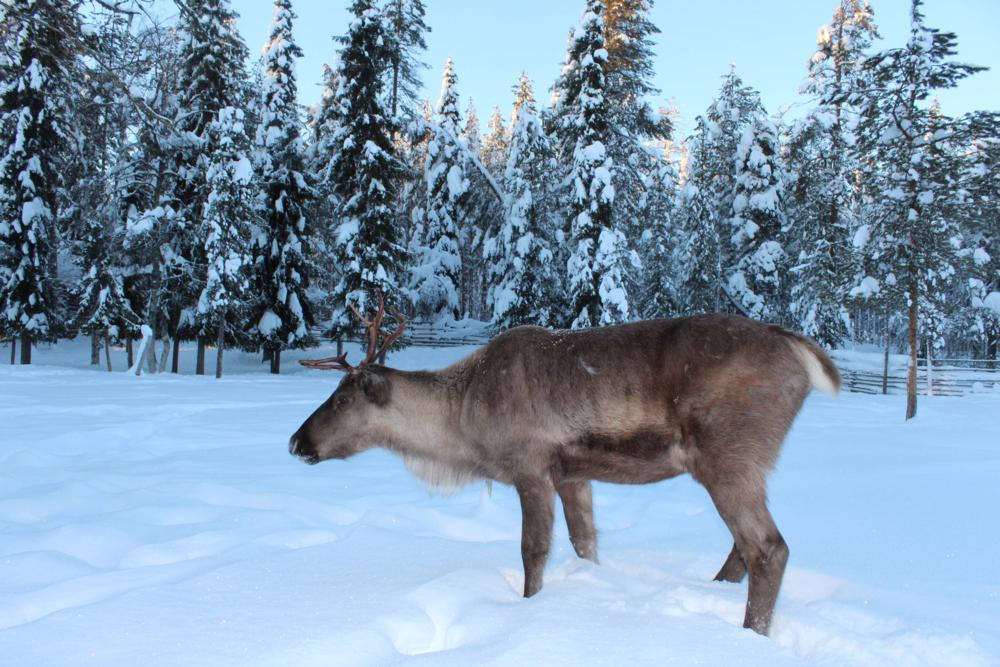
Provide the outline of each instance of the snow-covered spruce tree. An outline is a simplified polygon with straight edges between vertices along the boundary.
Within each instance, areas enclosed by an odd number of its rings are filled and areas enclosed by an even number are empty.
[[[953,141],[957,125],[950,119],[926,107],[934,91],[956,86],[959,81],[982,68],[946,60],[955,53],[956,35],[925,26],[919,0],[912,1],[910,38],[904,47],[886,50],[871,57],[866,63],[867,83],[857,96],[862,112],[859,147],[873,166],[873,197],[865,212],[866,224],[855,234],[864,257],[864,275],[856,288],[859,294],[879,294],[897,308],[906,307],[908,314],[908,335],[910,351],[906,419],[916,415],[916,372],[921,302],[928,306],[942,288],[942,280],[953,275],[958,261],[958,235],[954,222],[934,213],[952,193],[947,161],[938,159],[941,144]]]
[[[178,309],[170,292],[175,286],[174,274],[182,269],[184,258],[177,253],[180,239],[174,197],[177,180],[174,168],[178,142],[176,132],[168,119],[176,119],[183,63],[181,55],[183,38],[173,27],[151,26],[137,33],[137,53],[141,55],[132,64],[134,74],[128,78],[130,92],[141,100],[140,113],[135,113],[132,139],[113,167],[120,185],[118,213],[121,219],[115,226],[124,228],[122,239],[123,286],[134,310],[153,331],[174,338],[172,372],[179,371],[179,350],[176,338]],[[126,339],[129,367],[133,365],[131,339]],[[149,355],[147,361],[151,372],[156,370],[154,355]]]
[[[377,5],[371,0],[355,0],[350,7],[353,17],[346,35],[340,38],[335,129],[331,142],[336,149],[329,166],[331,192],[336,207],[334,216],[337,223],[333,250],[341,277],[331,293],[332,316],[330,333],[339,339],[357,327],[348,307],[349,302],[364,310],[373,290],[380,290],[389,304],[399,304],[399,281],[406,252],[397,239],[393,208],[397,166],[393,136],[396,129],[386,98],[386,69],[391,62],[385,21]]]
[[[70,88],[70,73],[77,57],[66,35],[80,35],[80,21],[76,5],[56,0],[39,0],[32,3],[4,7],[0,16],[4,45],[0,49],[0,155],[0,244],[5,248],[0,257],[6,263],[5,280],[0,287],[0,315],[9,331],[21,339],[21,364],[30,364],[32,347],[35,342],[51,338],[59,330],[54,252],[59,184],[58,161],[65,141],[67,114],[66,98]]]
[[[244,112],[240,109],[227,107],[220,110],[217,119],[209,128],[209,143],[213,152],[209,154],[206,174],[209,190],[203,218],[204,255],[207,261],[206,280],[197,305],[196,323],[202,332],[214,331],[217,358],[216,365],[216,379],[222,376],[224,351],[227,341],[241,341],[244,335],[243,326],[246,320],[245,299],[249,283],[248,278],[249,246],[253,229],[254,205],[253,171],[251,160],[251,146],[244,124]]]
[[[149,64],[158,55],[151,52],[160,42],[153,37],[153,25],[135,31],[125,15],[109,9],[88,14],[87,21],[95,26],[80,36],[80,45],[90,57],[81,60],[72,95],[67,101],[73,111],[66,122],[69,129],[65,156],[62,162],[63,202],[60,209],[60,229],[63,243],[72,248],[81,276],[72,289],[75,307],[69,330],[92,335],[92,363],[99,363],[100,346],[103,341],[108,371],[112,371],[110,343],[126,342],[138,335],[141,321],[125,288],[125,280],[134,276],[133,258],[122,250],[127,217],[126,198],[138,186],[135,177],[141,155],[133,145],[135,136],[157,122],[144,89],[150,75]]]
[[[605,68],[607,97],[613,101],[611,125],[615,129],[608,136],[608,152],[616,167],[614,225],[626,235],[633,268],[625,274],[628,291],[635,302],[647,287],[638,259],[642,246],[641,239],[651,226],[664,227],[666,220],[651,221],[652,207],[659,211],[667,210],[650,200],[664,194],[651,189],[659,185],[664,156],[657,148],[670,140],[672,129],[670,118],[657,112],[648,101],[660,93],[653,83],[655,57],[652,38],[660,32],[650,19],[653,0],[605,0],[607,10],[605,20],[605,38],[608,60]]]
[[[522,73],[515,105],[516,113],[512,126],[508,160],[503,182],[508,199],[499,231],[487,240],[484,249],[488,285],[487,304],[494,327],[501,331],[521,324],[550,325],[554,323],[552,305],[556,302],[555,293],[558,273],[553,265],[552,234],[553,227],[549,202],[552,185],[552,175],[555,171],[554,156],[537,114],[529,80]]]
[[[435,118],[440,131],[436,131],[430,141],[425,166],[427,201],[420,252],[413,270],[413,283],[417,314],[431,318],[450,317],[456,319],[461,317],[460,283],[461,269],[461,242],[460,231],[467,218],[470,182],[466,173],[466,156],[460,142],[460,117],[458,107],[457,80],[450,57],[446,64]]]
[[[683,313],[680,306],[677,279],[677,250],[682,242],[675,224],[679,196],[677,171],[666,153],[663,157],[655,162],[656,169],[643,177],[646,192],[643,202],[642,215],[647,227],[640,233],[638,248],[641,260],[641,270],[635,292],[638,298],[637,315],[643,318],[654,318]]]
[[[479,155],[481,151],[481,140],[479,123],[480,123],[473,99],[470,97],[467,105],[464,125],[461,132],[461,137],[467,149],[475,155]]]
[[[563,117],[561,129],[565,132],[572,123],[576,135],[569,181],[570,255],[567,266],[568,282],[568,302],[572,318],[568,324],[573,328],[612,324],[629,320],[630,310],[624,284],[627,256],[626,242],[622,230],[614,226],[615,178],[616,168],[607,149],[613,115],[611,111],[612,103],[606,96],[606,80],[604,69],[607,63],[604,34],[605,4],[600,0],[589,0],[575,36],[568,60],[578,63],[566,81],[563,102],[567,111]]]
[[[715,312],[736,310],[728,296],[728,269],[737,263],[736,248],[730,241],[732,231],[729,222],[733,214],[737,151],[744,129],[764,113],[757,90],[743,83],[732,67],[724,78],[718,95],[709,106],[705,114],[696,118],[696,131],[689,140],[688,178],[682,189],[682,202],[678,223],[686,240],[678,250],[679,270],[682,276],[680,293],[682,312]]]
[[[125,340],[139,334],[140,318],[134,311],[124,289],[120,262],[116,262],[112,249],[120,246],[122,229],[116,231],[110,228],[117,216],[97,216],[88,219],[87,233],[82,242],[81,268],[85,270],[77,289],[78,307],[72,324],[79,332],[103,338],[108,371],[112,371],[110,345],[112,340]]]
[[[972,308],[968,324],[969,331],[981,345],[981,355],[992,360],[1000,357],[1000,204],[1000,114],[987,114],[977,114],[975,134],[979,135],[972,143],[973,148],[965,161],[965,184],[970,192],[970,207],[963,226],[963,234],[971,263],[971,275],[968,280]]]
[[[397,212],[398,228],[401,233],[401,241],[407,249],[408,256],[415,262],[420,256],[424,234],[427,200],[427,183],[424,177],[429,144],[433,134],[432,127],[434,114],[433,107],[426,97],[420,106],[420,118],[408,123],[404,139],[401,143],[401,159],[411,177],[402,179],[401,189],[397,201]],[[408,267],[408,287],[412,287],[414,277],[412,265]],[[409,299],[411,303],[417,302],[412,292]]]
[[[323,86],[320,102],[314,113],[311,125],[311,136],[307,151],[306,168],[309,174],[308,182],[312,185],[315,193],[306,217],[313,225],[313,249],[312,262],[317,269],[311,282],[315,293],[321,295],[315,304],[317,312],[314,316],[325,318],[333,307],[329,300],[331,292],[339,280],[339,269],[334,251],[337,225],[335,217],[337,202],[331,172],[338,150],[334,142],[339,125],[337,109],[339,105],[339,59],[335,59],[336,65],[323,65]]]
[[[675,251],[675,265],[681,269],[677,294],[679,311],[686,314],[722,312],[728,305],[724,290],[724,276],[722,265],[723,251],[721,237],[721,223],[707,171],[711,168],[710,141],[704,117],[699,117],[696,132],[688,142],[690,154],[686,180],[680,191],[677,216],[683,236]]]
[[[256,330],[255,337],[269,355],[271,373],[280,373],[281,350],[302,348],[314,344],[308,328],[313,325],[313,309],[307,294],[313,269],[309,262],[312,227],[305,214],[313,195],[304,163],[303,145],[300,136],[294,59],[302,55],[292,35],[293,13],[290,0],[275,0],[275,11],[270,38],[264,49],[262,112],[256,139],[259,161],[261,191],[257,205],[263,229],[254,242],[253,281],[255,296],[250,323]]]
[[[426,11],[423,0],[386,0],[382,11],[387,28],[391,66],[389,72],[389,112],[395,118],[411,114],[416,111],[419,90],[421,86],[420,70],[427,66],[419,59],[426,48],[425,34],[431,31],[424,19]]]
[[[735,262],[727,269],[727,293],[739,311],[755,319],[777,321],[783,313],[782,277],[787,269],[787,255],[782,246],[782,234],[785,221],[782,169],[779,164],[777,128],[769,119],[757,117],[753,123],[745,127],[737,150],[733,204],[733,215],[729,222]]]
[[[497,226],[496,222],[502,214],[502,208],[487,182],[481,176],[478,170],[470,165],[468,170],[469,188],[466,197],[466,213],[464,224],[458,229],[461,242],[460,311],[467,317],[484,320],[489,316],[483,313],[487,289],[483,259],[483,245],[487,235]],[[465,120],[460,141],[469,155],[480,156],[482,149],[482,140],[480,135],[479,118],[472,99],[470,98],[467,107]]]
[[[817,38],[817,49],[809,61],[809,75],[799,91],[815,98],[817,106],[792,128],[787,159],[790,181],[787,187],[789,215],[794,224],[793,244],[786,249],[793,258],[790,274],[790,307],[793,326],[830,348],[846,339],[848,316],[846,304],[856,271],[856,263],[850,238],[857,225],[859,200],[855,179],[858,167],[853,158],[854,129],[857,123],[857,109],[848,102],[858,89],[866,50],[878,35],[867,0],[840,0],[830,24],[821,28]]]
[[[172,257],[165,273],[167,288],[162,293],[168,300],[169,321],[177,323],[173,338],[196,338],[198,342],[196,373],[205,374],[205,344],[215,336],[217,327],[203,318],[192,318],[193,312],[207,281],[208,260],[204,253],[205,246],[203,218],[210,186],[207,179],[208,159],[218,148],[209,143],[212,137],[208,130],[223,108],[244,109],[247,49],[235,28],[236,15],[227,0],[193,0],[182,8],[180,23],[186,37],[182,49],[183,66],[175,127],[179,132],[172,148],[174,172],[177,180],[173,193],[174,229],[170,235]],[[154,334],[158,339],[169,333],[154,330]]]
[[[510,132],[500,108],[495,106],[487,123],[487,134],[481,138],[480,158],[484,166],[493,174],[502,175],[506,167],[508,146],[510,139]]]

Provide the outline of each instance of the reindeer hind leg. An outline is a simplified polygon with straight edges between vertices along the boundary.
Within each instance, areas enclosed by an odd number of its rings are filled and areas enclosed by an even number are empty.
[[[575,482],[562,482],[556,485],[556,489],[560,497],[562,504],[571,542],[577,555],[582,558],[598,564],[597,545],[597,532],[593,515],[592,488],[590,481],[577,481]]]
[[[747,573],[747,568],[735,542],[727,559],[719,571],[714,578],[715,581],[721,581],[735,583],[740,583],[745,577]]]
[[[749,574],[748,598],[744,626],[766,636],[769,630],[776,601],[789,553],[788,547],[776,526],[766,506],[766,496],[762,477],[755,480],[744,479],[739,483],[709,484],[708,489],[717,509],[733,535],[737,549]],[[728,570],[725,565],[720,573],[733,574],[736,570]]]

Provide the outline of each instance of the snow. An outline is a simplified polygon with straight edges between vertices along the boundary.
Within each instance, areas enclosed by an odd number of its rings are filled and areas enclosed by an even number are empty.
[[[866,276],[860,281],[859,285],[851,289],[850,293],[852,297],[857,297],[868,298],[879,294],[880,288],[878,280],[871,276]]]
[[[986,308],[991,310],[999,316],[1000,316],[1000,292],[994,290],[983,299],[983,306]]]
[[[21,214],[21,222],[26,228],[35,225],[37,221],[46,221],[50,216],[50,212],[48,207],[40,197],[35,197],[23,203]]]
[[[280,328],[282,323],[281,318],[271,310],[267,309],[261,317],[258,323],[257,328],[260,333],[265,336],[270,335]]]
[[[233,164],[233,180],[237,183],[244,185],[249,184],[253,178],[253,167],[250,161],[245,155],[241,155]]]
[[[448,196],[450,200],[456,200],[467,192],[470,184],[469,180],[464,176],[464,171],[461,165],[457,164],[452,164],[448,170],[447,175]],[[442,169],[447,165],[441,164]]]
[[[480,665],[580,664],[847,665],[991,665],[1000,660],[1000,576],[994,563],[1000,544],[987,510],[1000,502],[997,393],[960,398],[922,397],[917,419],[903,423],[903,397],[811,395],[787,442],[770,485],[770,507],[792,551],[770,639],[740,628],[747,586],[711,581],[732,543],[705,492],[686,477],[652,486],[595,485],[596,520],[601,531],[601,566],[576,559],[558,507],[555,538],[542,592],[530,600],[521,599],[520,514],[515,493],[503,485],[469,487],[451,496],[430,495],[393,456],[379,450],[310,468],[287,455],[287,438],[336,385],[340,374],[304,371],[293,360],[331,354],[330,348],[283,354],[285,374],[271,377],[256,356],[230,351],[230,376],[221,381],[189,375],[131,376],[90,370],[88,339],[37,348],[34,367],[0,366],[0,650],[5,664],[39,667],[83,665]],[[474,348],[408,349],[389,358],[400,368],[442,367]],[[193,346],[181,349],[181,372],[193,369]],[[123,351],[115,349],[115,368],[124,368]]]

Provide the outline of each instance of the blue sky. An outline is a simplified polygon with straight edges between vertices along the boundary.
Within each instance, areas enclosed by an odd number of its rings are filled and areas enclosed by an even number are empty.
[[[655,84],[663,91],[655,106],[674,104],[680,112],[679,135],[689,131],[694,117],[708,106],[731,62],[745,82],[758,88],[769,111],[805,102],[797,93],[814,46],[817,28],[830,20],[836,0],[657,0],[652,17],[663,33],[657,36]],[[511,89],[522,69],[533,79],[537,98],[544,101],[564,59],[568,28],[576,25],[585,2],[581,0],[426,0],[429,33],[424,78],[426,93],[436,102],[445,59],[454,57],[464,109],[471,96],[484,126],[493,106],[499,104],[507,116],[512,99]],[[967,80],[957,89],[941,95],[944,112],[957,114],[976,109],[1000,110],[1000,51],[996,39],[996,26],[1000,25],[1000,0],[926,0],[924,7],[928,25],[959,34],[959,60],[993,68]],[[301,102],[309,105],[319,100],[322,63],[331,62],[336,46],[331,37],[346,32],[348,0],[296,0],[296,39],[305,53],[297,66]],[[902,45],[908,36],[910,0],[871,0],[883,39],[876,48]],[[239,27],[253,54],[258,54],[268,34],[272,8],[270,0],[232,0],[233,7],[241,14]]]

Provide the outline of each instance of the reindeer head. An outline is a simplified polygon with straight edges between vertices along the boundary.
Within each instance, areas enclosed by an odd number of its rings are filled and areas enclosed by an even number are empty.
[[[368,351],[366,358],[355,367],[346,362],[346,354],[320,359],[301,360],[299,363],[308,368],[343,371],[345,375],[333,393],[300,427],[289,441],[289,452],[311,465],[329,459],[343,459],[371,447],[379,435],[376,429],[379,411],[383,410],[390,398],[390,384],[384,367],[371,364],[402,336],[406,321],[398,311],[392,310],[392,315],[400,324],[392,334],[380,331],[385,312],[385,306],[381,293],[376,291],[378,310],[370,319],[362,316],[352,304],[351,309],[367,329]]]

